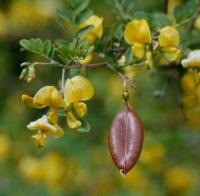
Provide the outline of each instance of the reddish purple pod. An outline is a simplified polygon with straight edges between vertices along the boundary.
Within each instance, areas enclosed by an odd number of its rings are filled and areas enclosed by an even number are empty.
[[[125,175],[127,173],[133,168],[137,161],[140,155],[143,144],[143,129],[142,124],[137,114],[126,104],[124,110],[116,115],[112,123],[112,125],[109,133],[108,142],[110,152],[113,160],[117,168],[119,169],[121,173]]]

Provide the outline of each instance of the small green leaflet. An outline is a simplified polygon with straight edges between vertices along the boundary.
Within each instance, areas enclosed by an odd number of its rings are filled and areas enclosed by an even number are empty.
[[[53,58],[54,50],[54,46],[50,40],[46,40],[44,41],[38,38],[36,39],[33,38],[29,40],[25,39],[20,40],[20,44],[24,49],[37,54],[43,56],[44,58],[51,59]]]
[[[89,132],[90,132],[91,128],[91,127],[88,121],[84,120],[80,120],[81,122],[81,127],[75,130],[78,132],[86,132],[84,133]]]

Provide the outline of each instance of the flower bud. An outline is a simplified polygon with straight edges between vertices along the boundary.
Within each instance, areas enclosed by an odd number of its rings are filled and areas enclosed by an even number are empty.
[[[28,69],[28,75],[27,82],[30,82],[36,78],[35,67],[33,66],[29,66]]]
[[[21,73],[19,77],[19,79],[22,79],[20,80],[25,79],[26,79],[28,72],[28,68],[24,68]]]

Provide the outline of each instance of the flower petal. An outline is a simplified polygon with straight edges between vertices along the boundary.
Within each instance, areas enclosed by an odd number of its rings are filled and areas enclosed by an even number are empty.
[[[134,44],[132,47],[132,52],[135,57],[140,58],[144,58],[145,54],[145,45],[143,44]]]
[[[56,107],[54,108],[60,107],[64,107],[65,105],[63,100],[60,94],[54,86],[46,86],[42,88],[36,93],[36,94],[33,99],[33,103],[34,107],[39,108],[43,108],[47,106],[52,107]]]
[[[159,41],[160,47],[176,47],[178,46],[180,42],[180,38],[179,33],[174,27],[170,26],[165,26],[167,27],[162,28],[160,32]]]
[[[43,147],[45,144],[45,142],[47,138],[46,132],[45,134],[43,131],[39,130],[37,134],[32,136],[32,138],[34,138],[36,143],[38,147]]]
[[[162,50],[164,53],[164,57],[168,60],[166,61],[176,63],[178,64],[181,58],[181,52],[178,48],[170,47],[163,47]]]
[[[80,127],[81,126],[81,122],[75,118],[75,117],[72,112],[68,112],[67,114],[67,118],[66,118],[68,126],[72,129],[76,129]]]
[[[29,96],[24,94],[24,96],[23,94],[21,98],[23,103],[27,106],[31,108],[35,107],[33,105],[33,98]]]
[[[184,68],[193,67],[200,67],[200,50],[195,50],[191,52],[190,52],[187,58],[188,59],[183,59],[181,62]]]
[[[47,133],[56,132],[56,128],[51,124],[49,123],[48,118],[46,115],[43,115],[41,118],[35,121],[29,123],[27,126],[28,129],[31,130],[35,131],[42,130],[42,131]]]
[[[93,86],[89,80],[81,76],[76,76],[71,79],[68,79],[66,82],[65,86],[64,99],[66,106],[68,106],[72,103],[82,101],[88,100],[92,98],[94,94],[94,90]]]
[[[57,122],[57,116],[58,118],[57,114],[58,116],[58,110],[55,108],[51,108],[51,111],[48,116],[48,121],[52,124],[56,124]]]
[[[75,102],[77,103],[73,103],[73,107],[76,114],[79,118],[84,118],[82,117],[86,116],[87,112],[87,105],[85,103],[81,102]]]
[[[58,124],[54,124],[55,129],[56,127],[56,132],[53,132],[52,134],[54,138],[59,138],[63,136],[64,135],[64,131]]]
[[[128,44],[132,45],[136,43],[145,44],[150,44],[151,42],[151,34],[149,26],[146,20],[142,19],[143,20],[133,20],[126,25],[124,33],[124,37],[127,43],[130,43]]]

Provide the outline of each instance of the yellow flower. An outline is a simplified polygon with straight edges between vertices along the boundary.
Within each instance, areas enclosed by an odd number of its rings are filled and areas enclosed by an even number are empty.
[[[93,25],[94,27],[91,31],[84,36],[88,41],[92,43],[96,38],[101,39],[103,32],[103,27],[102,22],[103,24],[103,18],[95,15],[92,15],[89,19],[83,22],[79,27],[79,29],[82,29],[88,26]]]
[[[190,52],[187,58],[182,60],[181,62],[184,68],[195,67],[200,67],[200,50],[195,50],[191,52]]]
[[[22,95],[22,100],[24,104],[30,107],[34,107],[39,109],[47,107],[51,107],[51,111],[48,118],[49,122],[55,124],[57,121],[57,109],[60,108],[65,107],[65,104],[63,99],[61,95],[58,91],[54,86],[45,86],[38,91],[33,98],[27,95]]]
[[[63,186],[64,186],[65,180],[63,180],[65,176],[66,169],[67,169],[66,165],[66,161],[57,153],[53,152],[54,153],[47,154],[41,161],[40,159],[40,164],[43,169],[43,174],[42,178],[43,182],[47,183],[51,188],[59,188]]]
[[[62,136],[63,132],[62,128],[59,127],[57,123],[58,113],[58,108],[64,108],[67,112],[67,118],[66,116],[68,126],[73,129],[79,128],[81,125],[81,121],[77,120],[85,117],[87,113],[87,108],[86,104],[82,102],[88,100],[92,98],[94,94],[94,89],[90,81],[82,76],[76,76],[71,79],[67,79],[65,86],[64,93],[64,99],[58,91],[54,86],[46,86],[42,88],[36,93],[34,97],[31,97],[27,95],[22,95],[22,100],[24,104],[30,107],[41,109],[41,108],[50,107],[51,109],[49,114],[44,116],[36,121],[29,124],[28,128],[32,130],[38,130],[38,133],[34,137],[39,146],[43,146],[47,137],[47,134],[51,134],[55,137],[59,137]]]
[[[81,76],[76,76],[71,79],[67,79],[65,86],[64,95],[64,99],[66,106],[68,106],[72,103],[89,100],[90,99],[93,97],[94,93],[94,89],[90,81],[87,79]]]
[[[194,26],[197,31],[200,31],[200,16],[198,16],[195,21]]]
[[[71,112],[71,111],[67,113],[67,123],[70,128],[75,129],[80,127],[81,126],[81,122],[75,117],[82,118],[86,115],[87,111],[87,107],[86,104],[85,104],[80,101],[85,101],[90,99],[93,97],[94,93],[94,89],[90,81],[87,79],[81,76],[76,76],[71,79],[69,79],[66,81],[64,94],[64,100],[67,108],[68,107],[72,104],[73,112]]]
[[[195,94],[191,94],[193,95],[188,95],[184,97],[183,97],[182,101],[184,108],[188,109],[193,108],[197,105],[198,101],[198,96]]]
[[[124,37],[127,43],[130,43],[128,44],[133,45],[137,43],[140,44],[150,44],[151,42],[151,34],[149,26],[145,19],[141,19],[143,20],[133,20],[127,24],[125,28]]]
[[[43,26],[47,24],[50,17],[45,14],[43,14],[42,10],[38,8],[36,4],[31,1],[27,1],[19,0],[17,1],[13,1],[8,11],[8,17],[10,25],[11,30],[9,30],[13,33],[25,33],[24,29],[26,32],[33,31],[33,28],[35,28],[39,26]]]
[[[161,62],[164,62],[164,60],[167,62],[162,64],[176,63],[179,63],[181,57],[181,53],[180,49],[177,48],[180,42],[180,38],[179,33],[176,29],[170,26],[166,26],[160,30],[159,43],[160,46],[163,53],[163,57],[161,58]]]
[[[199,77],[198,73],[194,72],[189,72],[183,76],[181,80],[181,86],[182,88],[186,93],[193,94],[196,92],[198,83],[199,83]]]
[[[133,20],[126,25],[124,33],[124,37],[127,43],[131,45],[132,45],[132,51],[134,55],[138,58],[143,58],[145,55],[145,45],[147,44],[151,44],[152,38],[151,39],[151,34],[149,26],[146,20],[142,19],[143,20]]]
[[[164,166],[161,164],[164,159],[166,154],[166,150],[164,146],[160,143],[155,143],[151,145],[144,148],[141,155],[141,161],[149,166],[149,168],[150,168],[156,172],[158,172],[162,170],[162,166]]]
[[[9,139],[7,135],[3,134],[0,134],[0,146],[1,144],[0,151],[0,160],[1,160],[5,159],[9,152],[10,148],[10,144],[11,144]]]
[[[160,31],[159,41],[160,47],[177,47],[179,44],[180,40],[179,33],[175,28],[170,26],[165,26],[167,27],[162,28]]]
[[[23,157],[20,161],[19,166],[19,170],[25,179],[29,181],[30,182],[41,182],[41,181],[43,177],[43,168],[40,162],[40,160],[35,159],[37,158],[31,157]]]
[[[27,128],[30,130],[37,131],[39,132],[35,135],[33,137],[38,145],[39,146],[44,146],[45,142],[46,138],[47,140],[47,135],[51,135],[55,138],[60,138],[64,133],[63,129],[57,124],[50,124],[48,120],[48,116],[47,115],[43,115],[41,118],[35,121],[31,122],[27,125]]]
[[[191,188],[193,176],[190,170],[186,168],[177,166],[177,167],[170,168],[166,171],[166,175],[165,177],[166,183],[170,190],[171,191],[174,193],[183,193],[189,189]]]

